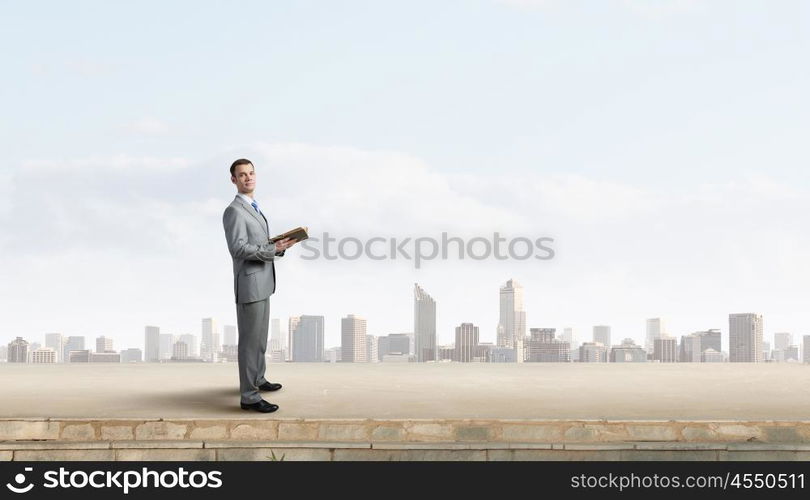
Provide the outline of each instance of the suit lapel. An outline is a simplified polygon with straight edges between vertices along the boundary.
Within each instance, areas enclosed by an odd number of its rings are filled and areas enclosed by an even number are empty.
[[[263,215],[261,215],[249,204],[237,194],[236,199],[239,202],[243,209],[247,211],[261,226],[265,231],[269,238],[268,227],[266,220]]]

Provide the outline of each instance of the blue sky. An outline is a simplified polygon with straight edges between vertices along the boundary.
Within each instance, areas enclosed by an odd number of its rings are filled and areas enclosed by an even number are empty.
[[[563,2],[554,0],[448,1],[448,2],[0,2],[0,51],[6,76],[0,82],[4,301],[12,307],[9,328],[36,338],[47,330],[92,336],[106,332],[141,342],[143,323],[164,323],[169,331],[198,333],[198,315],[232,316],[226,293],[168,287],[174,296],[190,293],[195,305],[184,306],[182,320],[166,304],[166,299],[136,307],[160,275],[181,284],[186,277],[170,273],[189,258],[215,272],[212,287],[228,286],[218,216],[232,194],[227,179],[213,173],[235,157],[255,155],[276,171],[260,180],[258,196],[278,214],[279,225],[310,224],[335,231],[400,226],[405,233],[443,228],[489,233],[500,228],[555,235],[559,260],[540,271],[518,267],[492,268],[479,297],[454,297],[457,289],[443,284],[475,269],[435,268],[416,275],[371,271],[407,304],[401,312],[386,309],[357,285],[356,303],[365,305],[376,334],[410,329],[409,295],[413,281],[424,281],[447,315],[440,318],[440,337],[464,320],[477,323],[493,339],[498,285],[513,276],[527,286],[530,326],[617,324],[617,329],[641,339],[644,318],[666,314],[695,321],[669,321],[680,335],[699,328],[726,327],[725,315],[738,307],[771,314],[773,328],[810,333],[801,305],[810,135],[810,6],[797,2],[624,1]],[[46,282],[73,283],[92,301],[98,282],[78,280],[64,269],[78,255],[87,260],[87,274],[95,261],[119,270],[121,260],[145,272],[117,277],[122,297],[100,326],[83,319],[83,305],[64,295],[52,321],[29,321],[35,309],[20,294],[22,267]],[[343,168],[347,176],[363,175],[381,183],[410,171],[424,182],[444,187],[433,192],[414,181],[406,198],[447,213],[443,204],[431,205],[437,195],[480,215],[479,224],[447,217],[435,226],[376,195],[381,187],[341,184]],[[336,344],[339,316],[365,307],[331,303],[346,281],[319,282],[324,291],[308,312],[328,311],[327,344]],[[692,296],[697,278],[723,290],[713,313],[699,311],[704,298]],[[278,298],[280,315],[298,314],[305,290]],[[612,280],[623,298],[603,301],[604,289],[589,289],[590,280]],[[308,185],[320,198],[305,200],[284,194],[284,185]],[[35,192],[48,199],[32,219],[18,217]],[[346,190],[330,207],[311,208],[338,186]],[[696,236],[716,252],[693,251]],[[577,310],[542,304],[583,302]],[[762,270],[745,283],[745,270]],[[33,297],[48,300],[48,292],[32,291]],[[146,283],[147,269],[161,269]],[[300,178],[285,169],[295,164]]]

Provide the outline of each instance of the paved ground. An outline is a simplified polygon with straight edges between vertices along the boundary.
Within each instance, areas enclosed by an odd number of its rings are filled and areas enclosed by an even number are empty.
[[[788,364],[469,364],[444,363],[430,364],[329,364],[288,363],[268,365],[269,380],[285,384],[279,393],[269,393],[266,399],[281,406],[276,416],[287,418],[443,418],[696,420],[711,419],[768,420],[810,420],[810,365]],[[180,418],[247,417],[258,413],[239,410],[237,365],[233,364],[128,364],[23,365],[2,363],[0,367],[0,417],[143,417]]]

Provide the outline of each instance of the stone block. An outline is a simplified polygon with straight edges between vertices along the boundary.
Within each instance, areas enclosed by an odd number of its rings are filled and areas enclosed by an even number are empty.
[[[503,441],[513,442],[517,441],[522,442],[529,442],[533,441],[542,442],[558,442],[564,440],[564,426],[560,425],[547,425],[543,424],[531,425],[526,425],[504,424],[502,428]]]
[[[24,440],[47,439],[59,439],[59,422],[21,420],[0,420],[0,440]]]
[[[230,435],[230,439],[235,440],[276,440],[278,436],[278,423],[274,421],[257,421],[249,423],[241,423],[234,426],[231,430]]]
[[[332,457],[331,449],[319,448],[221,448],[216,450],[217,461],[330,461]],[[275,454],[275,460],[272,458]]]
[[[115,450],[108,449],[106,450],[18,450],[14,451],[14,461],[111,461],[115,461]]]
[[[716,431],[712,426],[708,426],[686,425],[681,432],[683,438],[688,441],[714,441],[720,439]]]
[[[718,450],[637,450],[625,450],[621,452],[621,459],[628,461],[718,461]]]
[[[394,426],[380,425],[373,428],[371,436],[371,441],[404,441],[406,438],[406,433],[403,427],[399,426]]]
[[[122,461],[213,461],[217,458],[215,450],[207,449],[171,449],[163,448],[157,449],[151,448],[133,449],[117,449],[117,460]]]
[[[513,460],[518,461],[613,461],[621,459],[622,450],[610,450],[598,451],[592,450],[588,451],[548,450],[524,450],[516,449],[511,451],[513,452]]]
[[[66,440],[75,440],[79,441],[84,440],[91,440],[96,438],[96,431],[91,423],[86,423],[84,424],[66,424],[63,428],[61,434],[61,439]]]
[[[678,438],[678,430],[674,425],[661,424],[656,425],[626,425],[625,427],[629,440],[636,441],[676,441]]]
[[[726,425],[718,425],[716,431],[720,439],[739,441],[760,440],[763,436],[762,430],[757,426],[737,424],[730,424]]]
[[[628,440],[628,436],[624,427],[620,425],[592,424],[578,424],[570,427],[565,431],[564,438],[567,441],[624,441]]]
[[[228,437],[228,433],[227,426],[223,425],[211,425],[207,426],[197,426],[191,429],[189,437],[191,439],[213,440],[216,439],[224,439]]]
[[[321,424],[318,437],[320,440],[333,441],[370,441],[370,430],[366,425],[360,424]]]
[[[126,440],[133,440],[134,438],[133,426],[129,425],[101,425],[101,439],[109,441]]]
[[[12,461],[13,455],[13,451],[9,450],[3,450],[5,451],[0,451],[0,461]]]
[[[487,426],[456,426],[456,432],[455,439],[459,441],[471,441],[484,442],[492,440],[494,437],[494,428]]]
[[[410,423],[405,426],[408,441],[452,441],[454,438],[454,430],[453,426],[449,424],[433,423]]]
[[[162,439],[177,440],[184,439],[188,428],[187,424],[179,424],[170,422],[161,421],[157,422],[146,422],[137,426],[135,430],[135,439],[140,440],[158,440]]]
[[[278,439],[286,441],[301,441],[314,440],[318,439],[319,431],[319,425],[316,423],[294,422],[280,422],[278,425]]]
[[[203,441],[181,440],[155,440],[151,441],[143,440],[132,440],[128,441],[116,441],[109,443],[111,448],[116,449],[203,449]]]

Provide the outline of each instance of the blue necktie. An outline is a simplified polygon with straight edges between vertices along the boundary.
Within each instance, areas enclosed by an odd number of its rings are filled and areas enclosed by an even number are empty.
[[[251,204],[254,209],[255,209],[257,213],[261,213],[255,200],[253,200]]]

